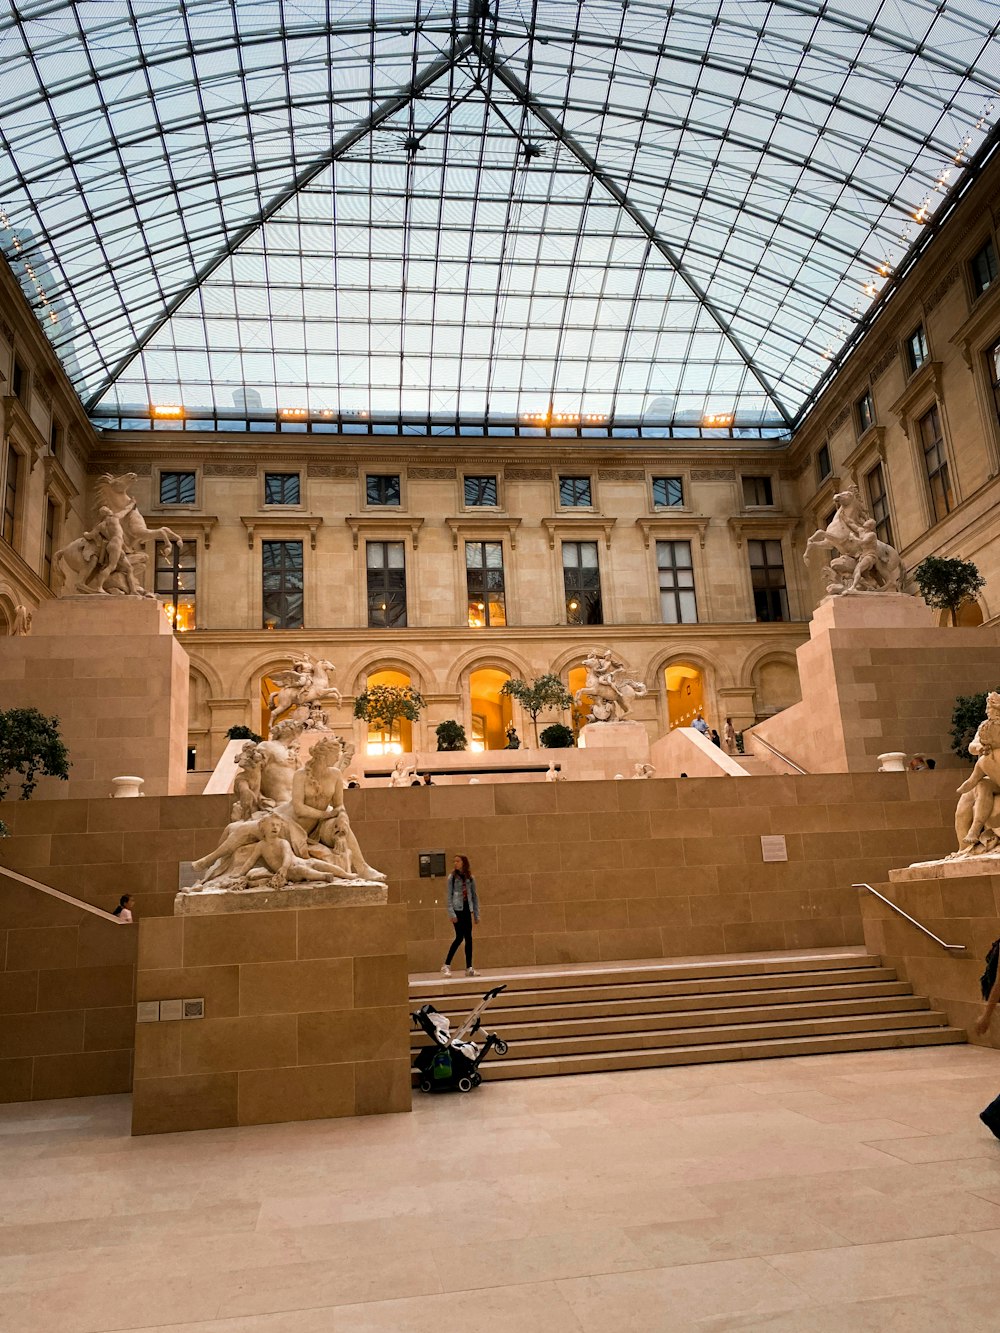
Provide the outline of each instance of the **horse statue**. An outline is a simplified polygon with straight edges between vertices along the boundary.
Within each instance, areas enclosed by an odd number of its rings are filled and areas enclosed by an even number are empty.
[[[97,516],[93,528],[54,553],[53,560],[61,595],[87,594],[153,597],[154,593],[143,590],[140,580],[149,558],[145,547],[148,542],[163,542],[170,551],[175,545],[180,552],[184,543],[177,533],[165,526],[149,529],[128,491],[138,475],[131,472],[117,476],[103,473],[96,485]]]
[[[576,705],[582,705],[585,697],[590,701],[589,722],[613,722],[627,719],[634,700],[649,693],[645,683],[633,677],[629,668],[610,648],[602,652],[596,648],[582,661],[587,673],[585,685],[574,694]]]
[[[835,551],[824,567],[827,595],[836,596],[851,593],[907,592],[907,576],[901,557],[893,547],[878,538],[875,521],[869,517],[856,487],[852,486],[834,496],[836,507],[834,516],[825,530],[818,530],[808,539],[803,558],[808,566],[814,551]]]
[[[299,715],[304,722],[308,720],[310,704],[330,700],[339,705],[342,700],[342,694],[331,682],[330,676],[336,671],[335,664],[325,659],[314,660],[309,654],[301,654],[290,670],[273,674],[271,678],[279,688],[271,692],[268,698],[269,725],[272,729],[278,718],[288,714],[293,717]]]

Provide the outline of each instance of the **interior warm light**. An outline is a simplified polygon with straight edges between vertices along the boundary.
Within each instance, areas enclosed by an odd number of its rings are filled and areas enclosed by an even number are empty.
[[[705,416],[702,423],[703,427],[727,428],[732,425],[734,417],[733,413],[718,413]]]
[[[308,409],[299,407],[297,408],[280,408],[281,417],[304,417],[308,415]]]
[[[152,416],[158,418],[169,418],[171,419],[182,418],[184,414],[184,409],[182,405],[177,403],[165,403],[161,404],[150,404],[150,411]]]

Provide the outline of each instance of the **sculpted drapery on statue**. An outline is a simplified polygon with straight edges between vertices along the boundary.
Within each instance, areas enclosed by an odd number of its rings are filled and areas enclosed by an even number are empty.
[[[62,581],[60,595],[109,594],[151,598],[156,594],[143,590],[140,581],[149,557],[145,547],[148,542],[161,542],[170,550],[184,548],[180,536],[166,526],[150,529],[128,492],[138,475],[131,472],[117,476],[105,473],[98,479],[96,521],[91,529],[55,553],[54,564]]]
[[[967,858],[987,854],[1000,856],[1000,742],[1000,694],[992,692],[987,696],[985,717],[968,748],[976,760],[972,775],[958,787],[959,800],[956,812],[956,833],[959,843],[959,850],[951,855],[956,858]]]
[[[635,678],[626,663],[609,648],[602,651],[595,648],[583,661],[587,674],[584,686],[575,692],[575,701],[579,706],[586,698],[591,703],[587,722],[594,723],[623,721],[628,717],[633,699],[647,695],[646,683]]]
[[[295,741],[304,729],[300,721],[279,722],[269,740],[244,746],[239,759],[231,821],[214,851],[192,863],[201,880],[184,893],[244,891],[255,888],[279,889],[294,883],[332,884],[340,882],[382,884],[387,877],[368,864],[358,844],[345,809],[342,770],[354,752],[341,737],[323,736],[315,743],[305,764],[299,767]]]
[[[835,552],[822,570],[827,581],[826,591],[831,597],[849,594],[904,593],[911,592],[901,558],[895,549],[878,538],[875,521],[868,515],[857,488],[852,486],[834,496],[836,511],[826,530],[817,530],[807,542],[804,558],[808,566],[817,550]]]

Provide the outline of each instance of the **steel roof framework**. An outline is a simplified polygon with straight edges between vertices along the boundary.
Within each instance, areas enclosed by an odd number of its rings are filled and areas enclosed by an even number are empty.
[[[833,0],[821,6],[790,0],[493,0],[368,0],[43,0],[19,5],[0,23],[3,247],[87,405],[97,414],[142,415],[152,402],[178,402],[207,414],[249,410],[396,416],[475,427],[544,415],[684,424],[710,417],[779,430],[794,423],[863,316],[879,267],[899,263],[920,230],[911,214],[940,200],[989,129],[1000,66],[997,7],[982,0]]]

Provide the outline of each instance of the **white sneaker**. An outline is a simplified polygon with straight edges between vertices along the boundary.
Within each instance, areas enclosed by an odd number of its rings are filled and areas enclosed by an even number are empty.
[[[442,974],[446,976],[451,976],[452,972],[451,968],[448,964],[444,964],[441,968]]]
[[[477,976],[480,974],[472,967],[466,968],[466,975],[471,977],[473,976]]]

